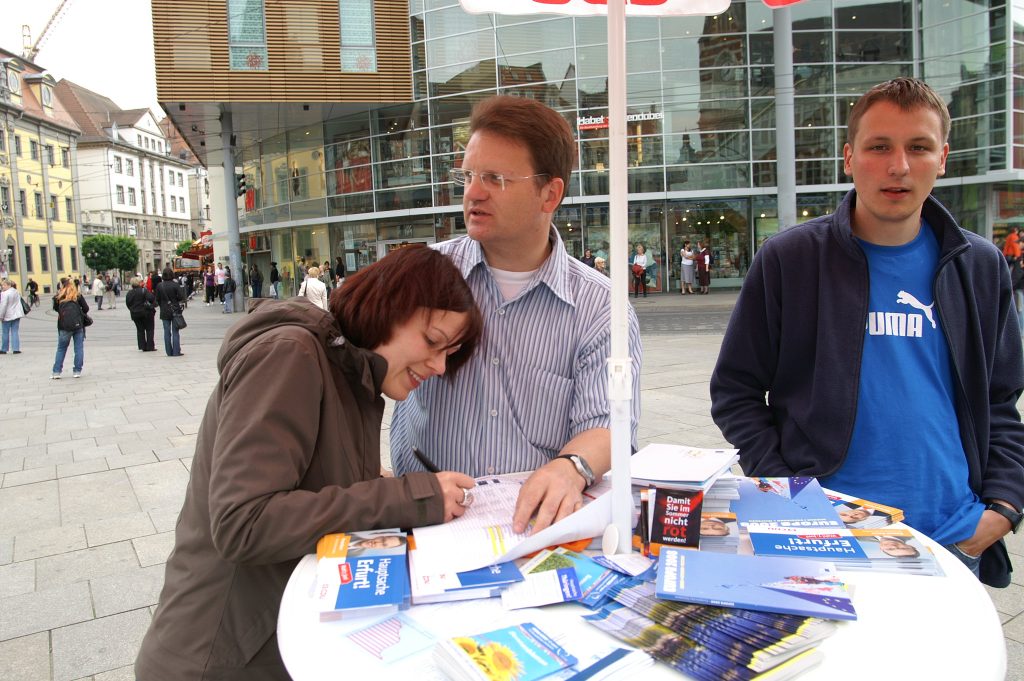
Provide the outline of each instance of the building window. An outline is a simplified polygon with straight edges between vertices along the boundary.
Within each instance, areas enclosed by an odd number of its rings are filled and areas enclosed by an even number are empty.
[[[31,160],[38,161],[39,159],[39,143],[35,140],[30,140],[30,156]]]
[[[122,161],[121,157],[114,155],[114,172],[118,174],[122,173]]]
[[[2,131],[0,131],[0,152],[6,151],[6,139],[5,133],[4,135]]]
[[[71,197],[65,197],[65,205],[66,221],[70,223],[75,222],[73,215],[73,201]]]
[[[26,273],[30,273],[34,271],[31,245],[26,244],[24,247],[26,268]]]
[[[119,204],[124,204],[124,187],[119,185],[115,188],[116,194],[116,202]]]
[[[19,194],[20,214],[23,217],[27,217],[27,199],[25,190],[19,190]]]
[[[137,146],[142,147],[143,145],[143,139],[141,135],[137,135]]]
[[[78,269],[77,254],[77,249],[74,245],[70,249],[70,268],[68,269],[74,270]]]
[[[17,157],[21,157],[23,153],[22,148],[21,138],[19,135],[15,135],[14,138],[15,150],[15,154]]]
[[[34,217],[39,218],[44,218],[43,207],[43,196],[41,192],[35,192],[34,194],[35,212]]]
[[[130,176],[134,176],[134,163],[132,159],[125,159],[125,171],[126,175]]]
[[[56,271],[60,272],[65,269],[63,261],[63,247],[55,244],[55,265]]]
[[[373,6],[372,0],[348,0],[339,3],[341,72],[373,73],[377,71]]]
[[[62,147],[61,152],[62,166],[66,167],[70,167],[70,149],[66,147]]]
[[[136,191],[134,187],[129,187],[127,191],[128,191],[128,205],[132,206],[136,206]]]
[[[56,163],[55,149],[53,145],[45,145],[46,161],[52,168]]]
[[[265,15],[262,0],[228,0],[227,6],[228,17],[229,49],[230,69],[237,71],[264,71],[269,69],[266,42]]]
[[[177,186],[179,187],[183,187],[183,175],[182,173],[178,173],[177,180]]]
[[[171,212],[176,212],[177,208],[177,202],[176,197],[172,196],[170,198]]]
[[[8,268],[9,272],[14,273],[18,272],[17,259],[17,251],[14,245],[13,241],[9,241],[7,247],[11,249],[11,254],[9,257]],[[2,77],[1,73],[0,77]]]
[[[203,211],[205,219],[208,220],[210,219],[210,207],[208,206],[204,206]]]
[[[49,218],[52,220],[59,220],[58,203],[57,196],[51,193],[49,204]]]
[[[4,186],[0,186],[0,211],[7,215],[11,215],[10,198],[10,191],[8,187]]]
[[[168,179],[169,186],[173,186],[175,182],[175,174],[173,170],[169,170],[168,173],[169,181]]]
[[[48,251],[46,245],[39,245],[40,265],[40,272],[49,272],[48,255]]]

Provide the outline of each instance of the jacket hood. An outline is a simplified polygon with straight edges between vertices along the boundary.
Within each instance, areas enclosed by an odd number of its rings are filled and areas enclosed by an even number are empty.
[[[250,301],[246,316],[228,330],[218,355],[217,363],[218,371],[222,372],[235,355],[251,341],[269,331],[282,326],[298,326],[312,334],[324,348],[329,359],[340,367],[344,373],[353,377],[367,389],[378,395],[387,369],[387,362],[377,354],[355,346],[345,340],[333,315],[323,310],[307,299],[298,297],[282,300],[263,298]]]

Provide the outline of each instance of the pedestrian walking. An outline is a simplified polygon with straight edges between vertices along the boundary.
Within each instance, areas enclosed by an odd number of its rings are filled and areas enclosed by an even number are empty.
[[[343,258],[340,256],[336,256],[336,262],[333,274],[334,274],[335,286],[340,288],[345,281],[346,271]]]
[[[648,296],[646,279],[647,275],[647,269],[650,265],[652,261],[646,253],[645,248],[642,244],[637,243],[631,269],[634,283],[634,298],[637,298],[642,288],[643,298]]]
[[[181,356],[179,328],[173,322],[174,315],[183,315],[184,290],[173,280],[173,273],[169,267],[164,270],[165,278],[156,288],[156,300],[160,310],[160,317],[163,325],[165,352],[167,356]]]
[[[320,273],[319,268],[315,266],[310,266],[307,271],[307,275],[298,293],[298,297],[305,297],[324,310],[328,310],[328,299],[325,285],[319,278]]]
[[[115,273],[111,278],[111,287],[113,292],[114,300],[112,304],[112,308],[116,309],[116,303],[120,296],[122,292],[122,284],[120,279],[119,274]]]
[[[104,276],[104,301],[109,309],[116,309],[115,300],[114,282],[112,277],[109,275]]]
[[[262,292],[263,276],[259,269],[258,265],[254,264],[250,276],[250,284],[252,288],[252,298],[258,298],[262,297]]]
[[[222,265],[218,263],[214,274],[216,287],[216,294],[219,301],[223,303],[224,299],[224,285],[226,277],[225,271]]]
[[[272,298],[279,298],[279,285],[280,277],[276,262],[271,262],[270,279],[270,292]]]
[[[125,302],[137,332],[137,345],[139,350],[144,352],[155,351],[154,331],[156,307],[156,300],[154,295],[145,289],[141,277],[135,277],[130,280],[131,289],[126,296]]]
[[[102,310],[103,298],[105,290],[105,286],[99,274],[96,274],[93,281],[91,291],[98,310]]]
[[[231,277],[230,269],[227,269],[225,275],[225,279],[223,287],[223,313],[228,314],[232,314],[234,311],[234,294],[237,288],[236,283],[232,276]]]
[[[205,302],[206,307],[210,305],[215,295],[216,287],[215,275],[212,266],[208,266],[204,274]]]
[[[84,365],[84,347],[86,320],[89,308],[75,281],[67,281],[58,293],[54,296],[52,306],[57,315],[58,343],[51,375],[51,379],[60,379],[68,347],[73,343],[74,348],[73,377],[80,378]]]
[[[3,278],[0,282],[0,320],[2,320],[2,340],[0,340],[0,354],[6,354],[11,351],[15,354],[21,354],[19,330],[21,318],[25,316],[22,299],[11,281]]]

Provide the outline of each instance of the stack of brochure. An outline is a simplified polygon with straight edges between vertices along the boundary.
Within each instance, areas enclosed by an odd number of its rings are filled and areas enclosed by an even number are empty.
[[[584,619],[622,641],[646,651],[654,657],[677,670],[697,679],[751,679],[765,673],[773,679],[788,679],[821,662],[821,654],[815,647],[836,630],[833,624],[817,618],[693,604],[656,598],[654,583],[639,580],[633,580],[612,590],[615,603]],[[681,553],[688,558],[701,554],[668,549],[662,554]]]
[[[503,589],[516,582],[522,581],[523,577],[514,562],[508,561],[470,571],[456,572],[441,572],[431,573],[423,570],[417,559],[418,554],[413,541],[408,555],[412,604],[417,605],[495,597],[499,596]]]
[[[700,536],[699,547],[701,551],[735,554],[738,550],[740,532],[734,513],[728,512],[706,513],[702,514],[700,522]]]
[[[705,449],[693,447],[655,443],[648,445],[637,452],[630,460],[632,485],[681,490],[700,490],[707,493],[719,478],[728,473],[730,468],[738,459],[738,449]]]
[[[437,667],[446,677],[455,681],[493,681],[497,679],[514,679],[518,681],[531,681],[544,678],[577,664],[577,660],[534,624],[525,623],[471,636],[462,636],[442,641],[434,648],[434,660]]]
[[[822,490],[833,505],[841,521],[850,529],[872,529],[883,528],[902,521],[904,517],[903,511],[900,509],[857,498],[827,489]]]
[[[317,582],[314,596],[321,621],[331,621],[350,617],[389,614],[408,607],[410,595],[406,558],[407,534],[397,528],[369,532],[337,533],[324,536],[317,542]]]

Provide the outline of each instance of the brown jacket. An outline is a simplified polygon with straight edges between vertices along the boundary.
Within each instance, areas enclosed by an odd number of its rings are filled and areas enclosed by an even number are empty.
[[[208,403],[200,429],[187,492],[175,533],[175,547],[167,562],[163,592],[134,669],[139,681],[218,679],[288,679],[277,648],[275,632],[280,600],[290,574],[302,555],[314,552],[317,539],[329,532],[429,525],[443,522],[443,498],[435,475],[415,472],[399,478],[380,478],[379,442],[384,403],[379,391],[387,366],[382,357],[344,342],[333,317],[304,299],[261,299],[254,302],[248,315],[228,332],[217,360],[221,378]]]

